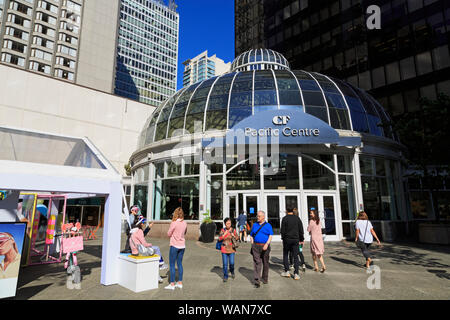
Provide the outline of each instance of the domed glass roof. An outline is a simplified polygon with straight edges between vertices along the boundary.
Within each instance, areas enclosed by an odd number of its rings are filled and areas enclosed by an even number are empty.
[[[265,70],[241,71],[229,73],[200,82],[180,90],[158,107],[148,120],[144,127],[139,140],[139,148],[158,141],[187,134],[230,129],[236,124],[246,118],[263,111],[282,109],[287,110],[301,110],[322,120],[334,128],[371,134],[377,136],[394,139],[389,117],[379,103],[366,92],[340,80],[313,72],[269,69]],[[239,56],[235,62],[240,60]]]
[[[268,49],[253,49],[239,55],[233,62],[231,68],[231,72],[238,71],[260,70],[269,69],[281,69],[281,70],[290,68],[287,59],[281,54],[275,51]]]

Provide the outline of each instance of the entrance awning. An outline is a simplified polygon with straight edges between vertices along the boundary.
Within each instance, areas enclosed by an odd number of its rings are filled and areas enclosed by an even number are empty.
[[[231,145],[246,144],[265,144],[270,145],[275,144],[286,145],[293,144],[297,145],[326,144],[330,144],[340,146],[349,146],[356,147],[361,145],[361,137],[341,137],[337,131],[325,122],[313,116],[302,111],[282,110],[276,110],[274,111],[267,111],[258,113],[239,122],[222,137],[208,138],[202,139],[202,146],[212,148],[223,147]]]

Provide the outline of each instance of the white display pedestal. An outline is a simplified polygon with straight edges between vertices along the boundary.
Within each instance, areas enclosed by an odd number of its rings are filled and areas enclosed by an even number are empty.
[[[118,257],[120,262],[119,271],[119,285],[135,292],[140,292],[159,288],[158,287],[159,271],[159,263],[160,257],[158,256],[136,259],[122,255]]]

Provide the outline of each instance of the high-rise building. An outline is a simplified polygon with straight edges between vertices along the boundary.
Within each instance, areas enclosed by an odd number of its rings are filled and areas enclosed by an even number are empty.
[[[83,9],[83,0],[40,1],[34,0],[0,0],[0,24],[1,62],[18,66],[28,70],[32,70],[56,77],[75,82],[76,65],[79,55],[79,45],[80,27]]]
[[[235,51],[236,57],[248,50],[262,47],[280,52],[288,59],[292,68],[321,73],[344,80],[367,91],[379,101],[391,115],[394,121],[407,112],[420,110],[419,98],[424,97],[435,99],[438,93],[450,94],[450,54],[449,50],[450,28],[450,1],[444,0],[235,0]],[[417,219],[434,219],[436,209],[431,188],[439,189],[437,202],[440,209],[450,207],[450,188],[443,183],[430,187],[422,180],[408,178],[409,191],[413,216]],[[370,29],[366,22],[377,15],[372,11],[366,14],[368,6],[376,5],[380,10],[381,29]]]
[[[179,21],[179,15],[176,11],[176,6],[172,0],[167,5],[161,0],[121,0],[118,33],[117,58],[115,85],[115,94],[149,104],[157,106],[176,92],[177,72]]]
[[[196,57],[183,62],[185,69],[183,75],[183,87],[185,87],[195,83],[201,81],[208,79],[212,77],[221,75],[230,71],[231,62],[226,63],[215,55],[208,57],[208,51],[204,51]]]
[[[117,37],[118,2],[107,0],[38,0],[0,0],[0,62],[17,67],[110,93],[113,91],[116,41]]]
[[[450,92],[450,59],[449,48],[450,26],[450,2],[445,0],[279,0],[236,0],[235,11],[236,31],[235,44],[236,56],[252,48],[259,48],[262,40],[262,47],[275,50],[283,54],[289,61],[292,68],[324,73],[347,81],[368,91],[384,105],[394,118],[408,111],[413,111],[419,108],[419,97],[435,98],[438,92]],[[370,5],[378,5],[381,10],[381,30],[369,30],[365,24],[369,16],[366,11]]]

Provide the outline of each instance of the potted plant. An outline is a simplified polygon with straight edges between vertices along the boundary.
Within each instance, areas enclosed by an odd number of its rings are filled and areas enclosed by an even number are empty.
[[[217,227],[213,220],[212,220],[210,216],[209,211],[208,210],[206,215],[205,213],[205,217],[203,220],[201,226],[200,224],[201,236],[201,241],[205,243],[209,243],[214,241],[214,239]]]

